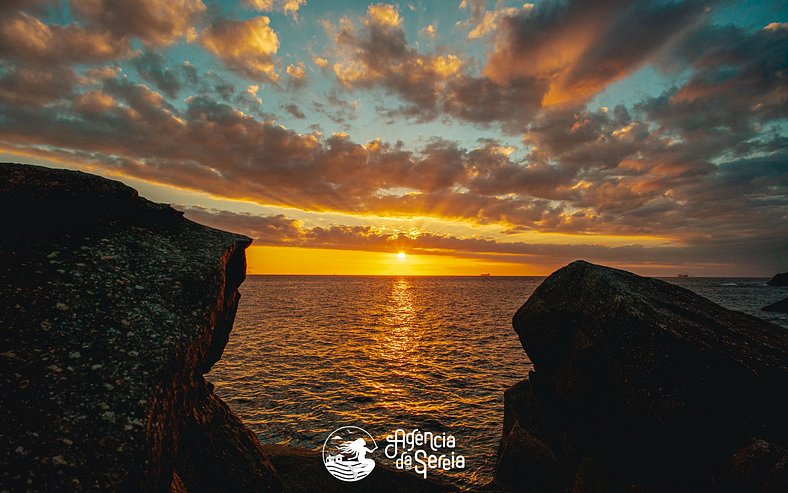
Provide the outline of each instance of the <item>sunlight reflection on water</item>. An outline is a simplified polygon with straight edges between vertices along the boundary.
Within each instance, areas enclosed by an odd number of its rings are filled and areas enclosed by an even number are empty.
[[[329,432],[343,425],[361,426],[380,441],[397,428],[453,433],[457,439],[457,452],[466,456],[467,468],[447,478],[463,484],[479,484],[491,479],[502,426],[504,389],[526,377],[531,366],[511,326],[511,317],[540,282],[542,278],[437,278],[278,276],[252,276],[241,287],[242,299],[230,341],[221,359],[207,377],[216,384],[216,390],[265,443],[285,443],[319,449]],[[764,280],[736,280],[736,287],[730,281],[691,279],[671,280],[732,308],[758,315],[759,307],[788,295],[786,288],[763,288]]]
[[[511,326],[511,316],[537,285],[540,278],[273,277],[250,277],[241,288],[242,299],[229,343],[220,362],[209,375],[220,394],[265,443],[289,443],[319,449],[328,432],[343,425],[358,425],[382,440],[397,427],[452,433],[458,438],[457,452],[466,456],[467,466],[452,478],[467,483],[490,479],[503,419],[503,390],[527,376],[530,364]]]

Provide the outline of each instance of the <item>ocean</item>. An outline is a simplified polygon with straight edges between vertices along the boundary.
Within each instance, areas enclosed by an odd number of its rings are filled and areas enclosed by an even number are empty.
[[[290,444],[320,450],[329,433],[342,426],[359,426],[380,442],[397,428],[451,434],[456,438],[455,452],[466,457],[465,469],[434,473],[458,485],[479,485],[491,480],[502,427],[504,390],[527,376],[532,367],[511,325],[511,317],[541,282],[543,277],[363,277],[327,276],[249,276],[240,289],[242,296],[233,330],[221,360],[206,377],[216,384],[216,391],[264,443]],[[767,286],[764,278],[672,278],[667,281],[686,287],[728,308],[742,311],[788,327],[788,315],[763,312],[759,308],[788,296],[788,288]],[[379,453],[376,459],[392,464]]]

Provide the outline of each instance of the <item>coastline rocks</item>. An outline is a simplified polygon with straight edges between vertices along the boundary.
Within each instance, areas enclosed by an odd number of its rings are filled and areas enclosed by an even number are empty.
[[[788,297],[781,300],[766,306],[761,309],[764,311],[784,313],[788,313]]]
[[[788,272],[783,273],[779,273],[772,277],[767,283],[770,286],[788,286]]]
[[[513,317],[514,328],[535,367],[528,380],[506,391],[504,429],[496,470],[496,483],[513,491],[643,491],[785,491],[788,432],[788,398],[788,330],[765,321],[721,307],[689,291],[669,283],[579,261],[552,273]]]
[[[177,210],[139,198],[137,192],[121,183],[85,173],[14,164],[0,164],[0,300],[0,392],[4,396],[0,414],[0,490],[19,491],[204,491],[194,484],[192,470],[173,475],[177,455],[184,454],[197,460],[226,460],[221,469],[232,474],[251,470],[266,484],[244,489],[248,482],[229,483],[236,492],[280,489],[276,475],[259,452],[259,444],[222,402],[206,392],[202,377],[220,357],[233,322],[239,297],[237,289],[245,277],[245,250],[250,239],[188,222]],[[185,450],[181,441],[213,444],[210,451]],[[201,425],[204,439],[195,430],[194,421]]]
[[[243,424],[223,401],[214,394],[212,384],[206,382],[199,391],[196,404],[187,419],[180,438],[175,469],[177,480],[183,484],[184,491],[208,493],[235,492],[281,492],[282,488],[279,476],[266,456],[260,443],[254,433]]]

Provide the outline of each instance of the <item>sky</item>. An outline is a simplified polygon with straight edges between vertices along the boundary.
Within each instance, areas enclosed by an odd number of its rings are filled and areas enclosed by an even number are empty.
[[[252,236],[254,243],[247,252],[249,274],[544,275],[578,258],[652,276],[769,276],[788,267],[788,4],[778,1],[547,0],[528,2],[466,0],[387,3],[307,0],[7,0],[0,4],[0,160],[83,170],[123,181],[153,200],[172,204],[195,222]]]

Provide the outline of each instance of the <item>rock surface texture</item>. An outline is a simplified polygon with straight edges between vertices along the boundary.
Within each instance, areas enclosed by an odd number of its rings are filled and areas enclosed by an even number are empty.
[[[773,278],[769,280],[767,284],[771,286],[788,286],[788,272],[780,273],[776,274]]]
[[[256,439],[206,386],[202,377],[219,358],[228,339],[239,297],[237,289],[245,277],[245,248],[251,243],[248,238],[208,228],[184,219],[175,209],[140,198],[136,191],[120,183],[84,173],[22,165],[0,164],[0,392],[4,396],[0,414],[0,491],[64,491],[280,491],[282,486]],[[181,453],[203,468],[200,472],[189,466],[174,473]]]
[[[788,491],[788,332],[784,328],[722,307],[677,285],[579,261],[558,270],[546,279],[514,316],[513,325],[535,368],[528,379],[506,391],[504,429],[496,472],[496,483],[513,491],[543,492],[562,491],[588,492],[619,491],[656,492],[681,491]]]

